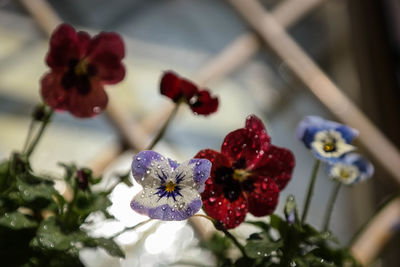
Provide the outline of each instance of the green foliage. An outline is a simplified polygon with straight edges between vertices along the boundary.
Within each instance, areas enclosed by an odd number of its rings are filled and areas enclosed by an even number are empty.
[[[257,227],[261,231],[251,234],[247,239],[244,247],[246,255],[239,258],[233,261],[227,256],[223,239],[228,243],[227,237],[219,237],[219,240],[212,239],[203,247],[210,249],[217,258],[218,266],[252,267],[287,266],[314,267],[339,267],[343,266],[350,267],[355,267],[360,266],[351,255],[347,248],[339,248],[337,239],[329,232],[324,231],[320,232],[310,225],[306,224],[301,224],[297,212],[297,206],[293,196],[289,196],[286,202],[284,209],[285,219],[273,214],[269,216],[269,221],[247,221],[247,223]]]
[[[91,186],[100,182],[102,177],[94,177],[92,171],[87,168],[83,169],[88,180],[88,188],[83,190],[79,187],[77,175],[78,169],[74,164],[60,164],[65,170],[64,181],[70,189],[72,199],[68,201],[55,190],[53,181],[48,177],[34,174],[26,157],[15,152],[9,160],[0,163],[0,254],[3,266],[83,266],[79,258],[79,249],[83,247],[95,248],[99,247],[105,249],[111,256],[124,257],[124,253],[112,239],[104,238],[94,238],[87,235],[80,227],[92,212],[102,212],[107,219],[115,218],[107,212],[107,208],[112,204],[108,197],[110,191],[93,192]]]

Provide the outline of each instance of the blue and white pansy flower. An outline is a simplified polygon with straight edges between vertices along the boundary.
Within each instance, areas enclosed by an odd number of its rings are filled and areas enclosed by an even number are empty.
[[[296,136],[299,140],[303,141],[307,148],[312,150],[317,158],[326,162],[335,163],[345,154],[354,150],[356,148],[350,144],[353,139],[358,136],[358,131],[348,126],[331,121],[329,121],[317,116],[308,116],[300,122],[296,132]]]
[[[372,164],[366,159],[358,154],[354,153],[349,153],[344,156],[340,161],[334,164],[328,166],[328,175],[333,179],[344,184],[349,185],[363,181],[371,177],[374,172],[374,168]]]
[[[157,219],[169,221],[176,220],[184,220],[195,214],[202,206],[202,202],[200,193],[204,191],[205,186],[204,184],[210,174],[212,163],[206,159],[192,159],[181,164],[164,157],[158,153],[153,151],[142,151],[133,158],[132,167],[132,172],[133,176],[138,183],[142,185],[143,190],[136,195],[131,202],[131,208],[137,212],[148,216],[153,219]]]

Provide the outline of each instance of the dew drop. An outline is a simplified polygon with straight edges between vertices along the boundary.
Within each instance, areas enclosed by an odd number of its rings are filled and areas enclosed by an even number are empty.
[[[198,161],[199,162],[196,162],[197,167],[198,166],[202,163]]]
[[[218,205],[221,206],[222,204],[222,202],[218,202]]]
[[[210,203],[214,203],[215,202],[217,198],[215,197],[209,197],[209,199],[208,199]]]
[[[141,158],[139,157],[135,158],[138,160],[136,161],[141,161]]]
[[[101,108],[99,106],[95,106],[93,109],[93,112],[96,113],[100,113],[101,112]]]
[[[141,164],[140,166],[138,163],[137,168],[141,168]]]
[[[166,207],[164,206],[162,206],[162,210],[165,211],[166,209]]]
[[[146,174],[150,174],[150,170],[148,170],[147,169]]]
[[[261,255],[261,252],[259,251],[258,250],[257,255]]]

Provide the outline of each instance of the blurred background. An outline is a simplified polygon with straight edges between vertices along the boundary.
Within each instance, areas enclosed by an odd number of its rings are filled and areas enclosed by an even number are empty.
[[[123,82],[106,90],[114,105],[129,122],[141,121],[142,126],[162,124],[162,117],[151,115],[160,107],[168,106],[169,100],[159,94],[159,81],[164,70],[172,70],[192,80],[199,76],[199,71],[237,38],[252,30],[226,1],[197,0],[52,0],[48,2],[62,20],[80,29],[95,33],[99,31],[117,31],[125,39],[127,76]],[[320,0],[287,29],[289,34],[328,75],[368,116],[396,146],[400,147],[400,1],[346,0],[326,1]],[[246,115],[255,114],[263,119],[274,144],[291,149],[295,154],[297,163],[291,182],[281,194],[277,212],[280,213],[286,196],[291,193],[302,207],[313,162],[312,154],[293,136],[298,123],[304,116],[313,114],[333,119],[328,109],[291,75],[286,63],[273,55],[262,45],[258,52],[227,74],[209,80],[204,84],[220,97],[220,108],[218,112],[206,118],[193,115],[187,107],[181,108],[162,142],[157,145],[156,150],[180,161],[193,157],[200,149],[209,148],[218,150],[227,132],[243,127]],[[21,149],[27,132],[32,109],[39,101],[39,79],[47,70],[44,60],[48,46],[48,38],[21,3],[15,0],[0,0],[0,158],[6,158],[14,150]],[[32,158],[34,169],[44,173],[63,174],[56,162],[74,162],[82,166],[104,166],[103,159],[119,150],[120,136],[106,114],[93,119],[79,120],[66,113],[58,113]],[[178,261],[195,261],[199,259],[208,266],[213,266],[213,259],[209,251],[198,248],[199,238],[192,226],[186,222],[155,223],[122,235],[117,239],[125,250],[128,258],[121,260],[109,257],[104,251],[84,250],[80,256],[87,266],[169,266]],[[347,244],[356,230],[365,222],[388,196],[399,191],[399,186],[386,170],[376,164],[375,178],[354,187],[342,189],[332,217],[331,227],[343,245]],[[105,223],[99,218],[92,218],[97,222],[93,229],[93,235],[109,235],[146,219],[130,210],[129,203],[134,194],[141,189],[137,186],[130,188],[120,184],[113,194],[111,212],[118,218],[119,222]],[[321,170],[309,216],[310,223],[320,226],[332,184]],[[115,174],[128,171],[134,151],[128,150],[106,166],[104,186],[113,181]],[[373,266],[398,266],[400,239],[398,233],[384,248],[381,257]],[[273,10],[284,2],[304,0],[261,0],[268,10]],[[251,229],[241,226],[234,233],[245,239]],[[206,229],[209,223],[200,221]],[[61,183],[59,189],[64,190]]]

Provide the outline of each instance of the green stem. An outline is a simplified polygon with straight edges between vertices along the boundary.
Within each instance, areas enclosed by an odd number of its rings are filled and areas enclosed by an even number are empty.
[[[127,231],[136,229],[137,228],[148,223],[148,222],[152,221],[152,219],[148,219],[148,220],[141,222],[133,226],[129,227],[126,228],[119,232],[118,232],[112,236],[111,235],[111,239],[113,239],[118,236]]]
[[[341,183],[339,182],[335,182],[335,186],[328,202],[328,205],[326,213],[324,217],[323,227],[323,231],[327,231],[329,226],[330,220],[332,214],[333,208],[337,198],[339,191],[341,187]]]
[[[35,138],[31,143],[26,152],[27,159],[28,159],[33,152],[38,143],[42,136],[46,128],[49,123],[52,116],[54,112],[52,109],[46,116],[43,120],[40,128],[38,133]]]
[[[153,140],[151,144],[146,148],[146,150],[150,150],[154,148],[154,147],[163,136],[167,129],[172,119],[176,114],[179,107],[180,103],[178,102],[172,111],[162,127],[156,136]]]
[[[30,123],[27,136],[24,143],[23,148],[23,149],[24,154],[26,150],[32,135],[34,126],[36,121],[35,120],[33,117],[31,121],[30,122]]]
[[[236,247],[240,250],[244,257],[248,258],[244,248],[232,234],[220,223],[211,217],[206,215],[200,214],[196,214],[192,216],[207,218],[205,219],[207,219],[211,221],[213,223],[217,230],[222,231],[225,235],[227,237],[234,243]],[[218,227],[216,226],[217,224],[218,226]]]
[[[309,207],[312,197],[315,183],[318,171],[320,164],[320,160],[316,159],[311,176],[310,183],[308,189],[306,200],[304,205],[304,209],[303,211],[301,221],[303,225],[306,219]]]

